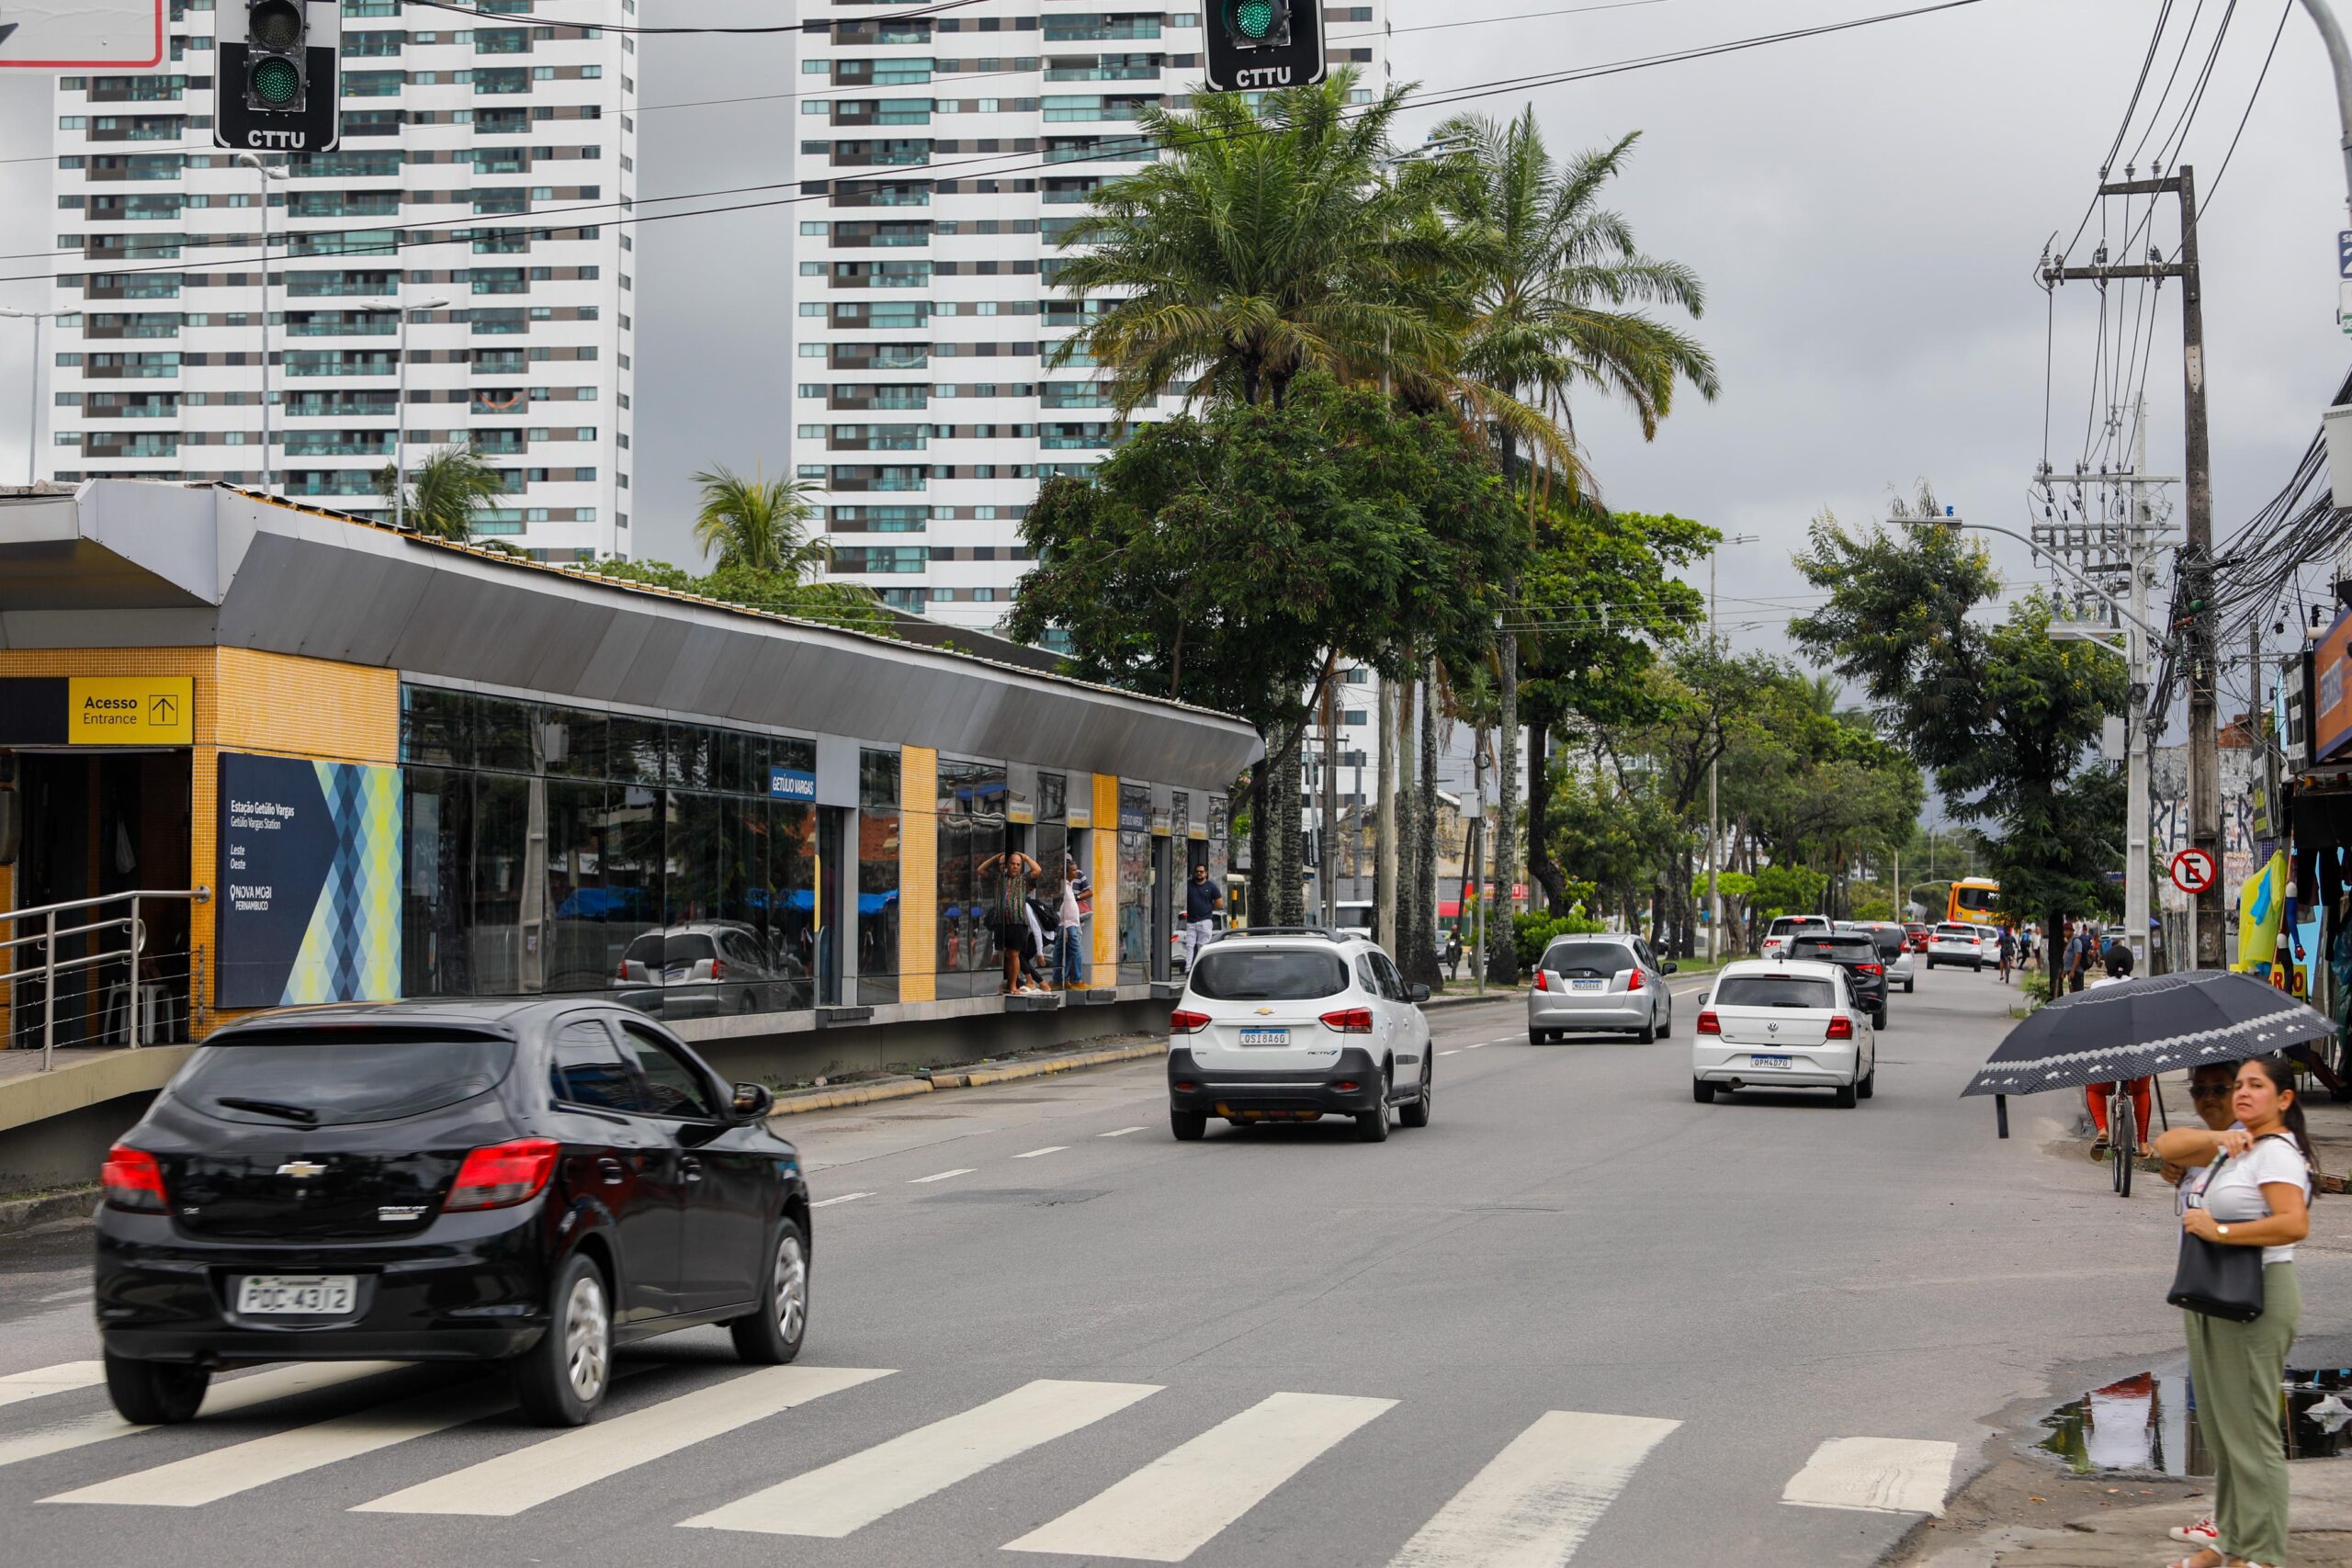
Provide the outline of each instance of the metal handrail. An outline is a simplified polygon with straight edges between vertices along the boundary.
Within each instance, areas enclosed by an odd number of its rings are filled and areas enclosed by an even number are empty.
[[[52,1070],[56,1004],[55,981],[57,975],[128,957],[130,976],[128,1013],[130,1048],[139,1049],[146,1031],[144,990],[140,979],[140,962],[144,953],[145,925],[139,913],[141,899],[187,899],[198,904],[210,901],[210,888],[201,886],[190,889],[136,889],[0,913],[0,918],[16,924],[37,917],[44,922],[40,934],[30,938],[18,938],[0,945],[0,952],[39,942],[42,948],[42,1072]],[[127,953],[95,953],[60,963],[56,944],[60,938],[119,928],[129,931],[130,941]],[[56,919],[61,912],[126,901],[131,906],[127,917],[60,930]],[[13,1013],[17,984],[33,976],[34,969],[17,970],[13,966],[4,974],[9,984]],[[191,1014],[196,998],[190,996]]]

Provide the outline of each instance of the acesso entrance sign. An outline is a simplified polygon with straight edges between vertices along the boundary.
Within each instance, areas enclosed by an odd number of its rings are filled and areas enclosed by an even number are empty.
[[[1208,28],[1206,76],[1210,86],[1220,91],[1261,91],[1320,83],[1327,73],[1321,0],[1213,0]]]
[[[216,0],[214,142],[220,147],[260,152],[314,152],[333,150],[339,143],[341,0]]]

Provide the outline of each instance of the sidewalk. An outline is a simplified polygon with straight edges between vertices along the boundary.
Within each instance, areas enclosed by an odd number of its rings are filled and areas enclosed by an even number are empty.
[[[2165,1532],[2172,1527],[2188,1522],[2210,1506],[2210,1493],[2199,1493],[2177,1501],[2103,1506],[2096,1511],[2064,1518],[2062,1529],[2007,1526],[1963,1542],[1942,1547],[1918,1561],[1920,1568],[2143,1568],[2181,1560],[2193,1550],[2170,1540]],[[2296,1568],[2352,1568],[2352,1465],[2336,1460],[2312,1460],[2290,1465],[2290,1560]],[[2110,1480],[2109,1488],[2130,1496],[2138,1487],[2118,1487]]]

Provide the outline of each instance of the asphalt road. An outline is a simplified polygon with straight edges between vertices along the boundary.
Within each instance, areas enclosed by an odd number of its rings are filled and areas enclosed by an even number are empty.
[[[1695,1105],[1687,1088],[1692,997],[1679,1000],[1671,1041],[1528,1045],[1520,1002],[1439,1011],[1435,1124],[1364,1146],[1343,1122],[1170,1139],[1157,1063],[795,1121],[819,1196],[813,1329],[799,1367],[747,1372],[716,1330],[679,1336],[633,1353],[600,1421],[559,1438],[519,1425],[495,1380],[430,1369],[268,1369],[217,1382],[205,1416],[179,1429],[125,1429],[70,1368],[96,1355],[76,1233],[0,1240],[0,1511],[11,1565],[154,1561],[237,1568],[533,1562],[910,1568],[1012,1562],[1006,1548],[1067,1562],[1185,1561],[1206,1568],[1584,1563],[1620,1568],[1872,1563],[1977,1465],[1994,1412],[2043,1390],[2052,1366],[2174,1352],[2168,1209],[2153,1192],[2119,1203],[2095,1168],[2051,1152],[2065,1106],[2020,1104],[2016,1139],[1996,1142],[1990,1105],[1954,1098],[2003,1031],[2012,1000],[1990,977],[1938,971],[1895,999],[1874,1100],[1849,1111],[1796,1093]],[[2346,1258],[2322,1244],[2306,1255],[2310,1328],[2343,1324]]]

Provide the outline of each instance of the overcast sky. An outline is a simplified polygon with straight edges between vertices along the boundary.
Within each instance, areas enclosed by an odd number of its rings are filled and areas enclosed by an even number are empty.
[[[1702,61],[1494,96],[1472,107],[1502,118],[1532,103],[1555,151],[1568,153],[1638,129],[1645,140],[1613,197],[1647,251],[1696,267],[1710,293],[1699,332],[1721,365],[1724,391],[1713,407],[1687,399],[1649,445],[1623,414],[1595,400],[1577,421],[1612,506],[1685,514],[1759,540],[1724,554],[1724,622],[1740,642],[1772,646],[1804,589],[1787,558],[1816,513],[1869,519],[1923,475],[1966,514],[2022,528],[2027,481],[2043,455],[2046,300],[2030,276],[2046,239],[2074,234],[2127,99],[2162,0],[1985,0],[1951,12]],[[2210,187],[2285,7],[2279,52],[2202,232],[2218,532],[2224,536],[2287,477],[2346,365],[2331,265],[2345,198],[2329,73],[2314,30],[2293,0],[2242,0],[2185,145]],[[786,466],[792,359],[786,250],[793,208],[647,224],[639,231],[636,534],[641,551],[687,561],[688,474],[707,461]],[[1873,14],[1903,0],[1657,0],[1597,12],[1474,27],[1469,18],[1551,8],[1546,0],[1394,0],[1397,70],[1433,92]],[[766,185],[788,178],[798,122],[788,99],[663,109],[687,101],[792,93],[799,84],[787,36],[768,39],[650,39],[641,56],[640,196]],[[46,80],[0,81],[0,199],[11,253],[51,243]],[[2052,461],[2069,468],[2082,446],[2099,302],[2079,284],[2057,296]],[[2181,390],[2177,289],[2154,316],[2151,468],[2179,472]],[[0,477],[20,479],[28,335],[22,322],[0,321]],[[778,8],[752,0],[646,0],[647,23],[773,21]],[[2224,4],[2212,0],[2149,148],[2168,131]],[[29,284],[0,284],[0,306],[45,303]],[[2184,34],[2177,16],[2148,94],[2153,100]],[[2022,548],[1994,541],[2013,580],[2030,580]],[[590,15],[571,0],[541,0],[547,15]],[[1450,110],[1431,107],[1408,125],[1413,139]],[[2167,207],[2155,231],[2169,250],[2177,223]]]

